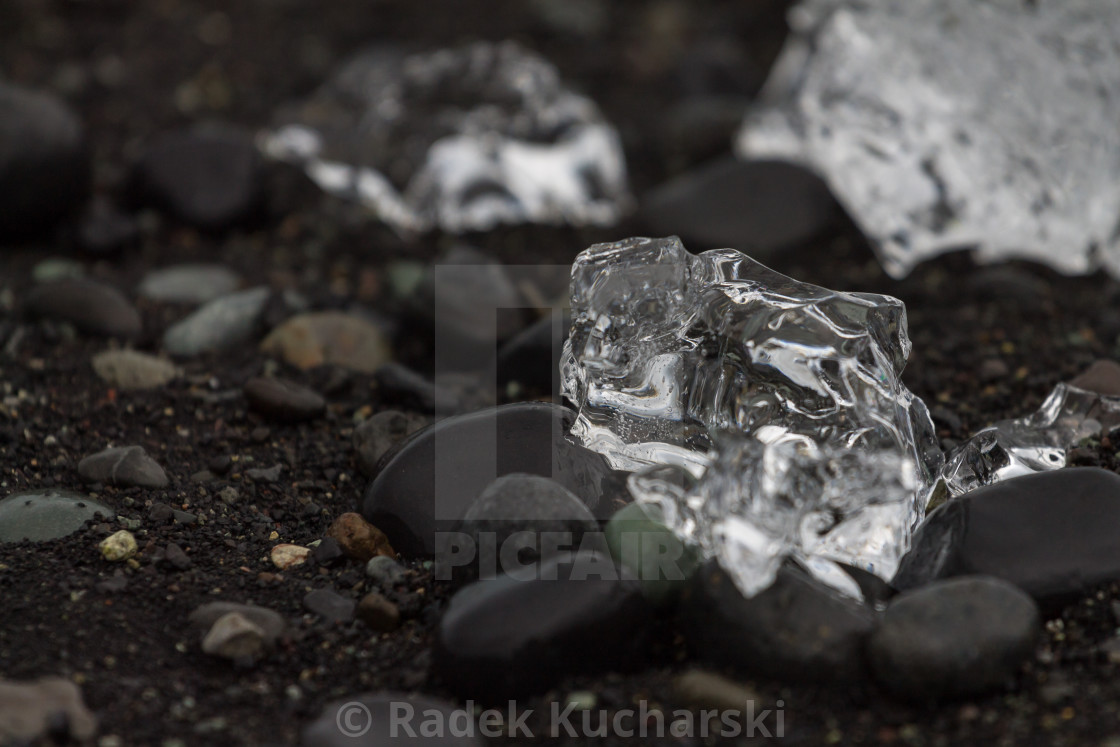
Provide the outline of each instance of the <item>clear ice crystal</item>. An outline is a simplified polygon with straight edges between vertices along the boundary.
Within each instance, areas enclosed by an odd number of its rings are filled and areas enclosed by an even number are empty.
[[[832,291],[788,278],[733,250],[719,249],[692,256],[676,237],[665,239],[638,238],[590,247],[573,264],[571,290],[572,326],[561,364],[564,395],[579,408],[572,432],[584,445],[603,454],[614,468],[637,472],[629,482],[636,499],[659,503],[670,527],[722,562],[746,594],[768,587],[783,557],[800,556],[811,569],[826,577],[837,559],[889,578],[907,545],[943,459],[926,406],[903,385],[900,377],[910,349],[904,304],[890,296]]]
[[[736,142],[740,156],[789,158],[817,169],[874,245],[887,272],[900,277],[921,261],[950,250],[974,247],[982,261],[1019,257],[1043,262],[1064,273],[1087,273],[1099,266],[1120,277],[1120,82],[1120,3],[1091,0],[802,0],[789,15],[794,31],[773,70],[763,94],[764,105],[749,113]]]
[[[1067,450],[1085,438],[1094,437],[1120,426],[1120,397],[1099,394],[1065,383],[1059,383],[1036,412],[1026,417],[1001,421],[979,431],[949,454],[942,474],[949,496],[954,497],[983,486],[1022,475],[1065,467],[1067,459]]]
[[[392,49],[379,49],[356,57],[306,101],[280,113],[281,126],[262,136],[262,150],[274,158],[303,164],[306,173],[325,191],[359,200],[398,232],[411,233],[439,228],[450,233],[489,229],[504,223],[612,224],[629,203],[624,156],[618,134],[591,100],[565,89],[551,63],[511,42],[479,42],[462,47],[409,56]]]

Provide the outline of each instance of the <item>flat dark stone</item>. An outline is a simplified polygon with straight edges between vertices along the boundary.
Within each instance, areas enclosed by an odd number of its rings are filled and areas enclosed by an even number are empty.
[[[345,597],[330,589],[321,588],[312,590],[305,595],[302,601],[305,608],[319,616],[331,622],[342,623],[348,622],[354,618],[356,603],[353,599]]]
[[[691,649],[702,659],[715,666],[729,666],[745,673],[789,681],[827,682],[831,681],[852,682],[865,678],[864,644],[876,624],[877,614],[865,605],[840,595],[789,564],[782,566],[773,585],[750,598],[744,597],[725,570],[714,559],[707,562],[695,575],[683,593],[678,608],[680,624]]]
[[[438,627],[433,657],[433,672],[458,696],[497,703],[548,690],[567,674],[586,674],[627,668],[641,661],[644,644],[643,627],[651,615],[634,580],[622,580],[609,556],[583,552],[567,560],[554,559],[543,564],[536,579],[520,581],[509,577],[480,581],[463,588],[452,599]],[[611,569],[599,576],[593,569]]]
[[[566,437],[575,416],[570,409],[546,403],[519,403],[447,418],[414,434],[383,460],[383,466],[365,493],[362,511],[365,518],[386,533],[395,549],[406,556],[433,555],[436,549],[436,532],[452,531],[469,506],[495,478],[517,472],[550,477],[579,497],[598,518],[611,515],[627,497],[623,477],[611,470],[602,456],[572,442]]]
[[[130,339],[138,336],[142,330],[142,322],[139,312],[121,292],[110,286],[93,280],[72,278],[38,285],[29,292],[25,301],[25,309],[33,316],[68,322],[78,329],[89,334]]]
[[[934,510],[917,529],[910,552],[905,555],[891,584],[898,590],[913,589],[939,579],[963,575],[990,575],[1007,581],[1026,591],[1048,612],[1078,598],[1095,585],[1120,579],[1120,475],[1096,467],[1062,469],[1019,477],[973,491]]]
[[[745,161],[729,156],[701,166],[657,188],[644,197],[640,216],[652,235],[678,235],[695,251],[728,247],[759,256],[765,256],[783,248],[807,241],[831,226],[840,212],[835,200],[822,180],[807,169],[782,161]]]
[[[486,740],[478,735],[454,736],[465,728],[468,720],[463,717],[463,707],[453,702],[405,692],[378,692],[347,697],[328,704],[323,708],[321,715],[303,729],[300,747],[387,747],[425,742],[434,747],[484,747]],[[426,736],[422,728],[426,720],[443,725],[442,736]]]
[[[274,377],[255,377],[246,383],[243,390],[251,408],[270,419],[282,422],[299,422],[313,419],[322,415],[326,408],[326,401],[318,392],[288,380]]]
[[[890,694],[910,700],[929,701],[980,695],[997,689],[1008,682],[1033,653],[1041,630],[1039,611],[1033,600],[1024,592],[1007,582],[985,576],[970,576],[941,581],[900,595],[890,604],[868,642],[868,654],[875,676]]]

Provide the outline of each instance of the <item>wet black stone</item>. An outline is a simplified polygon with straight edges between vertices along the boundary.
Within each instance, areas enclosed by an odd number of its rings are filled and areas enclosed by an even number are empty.
[[[831,226],[839,214],[837,204],[825,184],[808,170],[788,163],[775,161],[746,161],[728,157],[706,164],[656,189],[644,198],[640,218],[653,235],[679,235],[693,251],[729,247],[760,256],[806,241]]]
[[[308,388],[285,379],[270,377],[255,377],[246,383],[243,390],[251,408],[267,418],[280,422],[300,422],[314,419],[322,415],[326,408],[326,400],[318,393]]]
[[[142,202],[160,207],[186,223],[204,230],[222,230],[244,222],[258,209],[262,194],[260,158],[250,133],[228,126],[202,126],[165,133],[156,138],[136,165],[133,176],[133,190]]]
[[[330,589],[321,588],[310,591],[303,598],[303,606],[308,610],[331,622],[340,623],[348,622],[354,618],[356,603],[353,599],[345,597]]]
[[[731,667],[746,674],[765,676],[787,681],[830,682],[854,682],[866,677],[864,645],[876,622],[876,613],[869,607],[837,593],[811,578],[807,573],[790,564],[784,565],[770,587],[750,598],[745,598],[724,569],[713,559],[697,572],[683,593],[678,608],[680,626],[690,647],[701,659],[715,666]]]
[[[1031,598],[1015,586],[991,577],[971,576],[942,581],[900,595],[890,604],[868,642],[869,657],[875,676],[890,694],[910,700],[925,701],[980,695],[999,688],[1010,680],[1034,651],[1041,628],[1039,610]]]
[[[564,311],[545,317],[522,331],[501,346],[497,358],[497,379],[499,387],[505,388],[512,381],[534,392],[549,392],[555,397],[559,398],[560,388],[559,366],[563,343],[568,335],[571,323],[570,312]]]
[[[456,736],[451,732],[459,733],[467,727],[462,706],[449,701],[403,692],[381,692],[349,696],[328,704],[323,708],[321,715],[304,728],[301,736],[300,747],[392,747],[402,744],[415,744],[423,741],[434,747],[484,747],[486,740],[479,736]],[[441,736],[425,736],[421,726],[427,719],[444,725]],[[367,728],[359,739],[353,735]]]
[[[545,403],[518,403],[444,419],[412,436],[387,456],[382,468],[365,493],[362,515],[387,534],[394,548],[406,556],[431,555],[436,551],[436,531],[450,531],[484,489],[498,477],[518,472],[552,477],[582,500],[598,518],[611,515],[627,497],[623,477],[612,471],[601,456],[566,439],[575,414],[569,409]],[[440,481],[437,506],[437,450]]]
[[[12,240],[24,240],[43,232],[77,209],[88,194],[90,182],[90,164],[82,124],[69,107],[51,94],[0,83],[0,222],[0,245]]]
[[[108,285],[88,279],[65,279],[36,286],[28,294],[25,300],[25,309],[32,316],[68,322],[79,330],[89,334],[130,339],[139,336],[142,330],[142,322],[139,312],[120,291]]]
[[[644,632],[651,615],[635,581],[620,579],[609,557],[596,553],[581,553],[568,560],[551,560],[542,565],[538,578],[520,581],[509,577],[480,581],[463,588],[452,599],[438,627],[432,665],[434,674],[458,696],[496,703],[544,691],[569,674],[583,674],[624,669],[641,661],[646,639]],[[598,576],[596,569],[608,569]]]
[[[891,582],[896,589],[909,590],[942,578],[979,574],[1002,578],[1027,592],[1048,612],[1076,599],[1095,584],[1120,579],[1120,543],[1117,539],[1120,522],[1120,475],[1094,467],[1062,469],[1019,477],[979,489],[935,509],[917,529],[912,545]]]
[[[459,548],[461,563],[442,542],[437,550],[437,578],[443,580],[450,578],[460,584],[481,578],[492,578],[503,571],[502,558],[516,554],[516,565],[531,565],[560,553],[570,553],[580,548],[586,534],[598,532],[599,523],[580,499],[557,482],[541,476],[515,473],[501,477],[489,485],[470,506],[450,537],[459,539],[464,546]]]

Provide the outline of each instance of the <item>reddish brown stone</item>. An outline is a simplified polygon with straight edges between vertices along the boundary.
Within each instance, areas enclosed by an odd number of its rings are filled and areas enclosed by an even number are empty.
[[[364,562],[377,555],[395,557],[396,553],[391,546],[385,534],[358,514],[352,511],[339,516],[327,531],[327,536],[336,540],[346,555],[353,559]]]

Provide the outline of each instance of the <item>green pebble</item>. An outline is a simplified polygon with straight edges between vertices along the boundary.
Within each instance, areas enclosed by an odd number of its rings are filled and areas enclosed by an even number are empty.
[[[606,542],[612,557],[637,575],[644,596],[655,605],[661,606],[673,602],[685,583],[700,565],[700,557],[695,548],[686,545],[668,528],[661,522],[659,509],[647,504],[632,503],[621,509],[612,516],[605,529]]]

